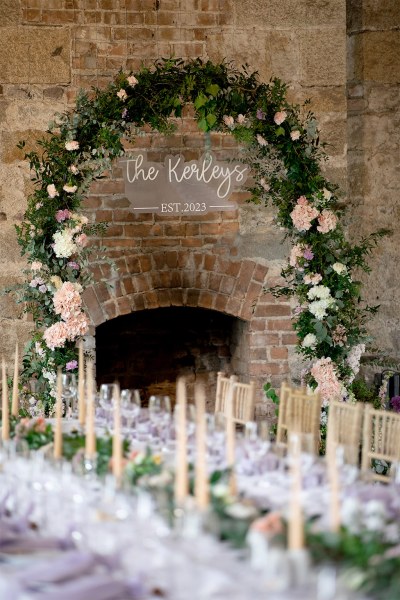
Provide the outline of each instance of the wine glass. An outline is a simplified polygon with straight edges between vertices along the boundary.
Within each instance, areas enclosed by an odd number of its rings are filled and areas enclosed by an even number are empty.
[[[65,413],[68,418],[71,418],[76,411],[77,406],[76,405],[77,389],[76,378],[75,374],[71,373],[62,373],[62,398],[64,402],[65,406]]]
[[[126,420],[127,429],[128,433],[131,430],[134,419],[139,416],[141,408],[141,404],[140,391],[137,389],[123,389],[120,396],[121,408],[121,413]]]
[[[100,388],[99,399],[99,403],[101,407],[105,413],[106,420],[111,418],[113,409],[113,400],[117,391],[117,384],[113,383],[114,384],[101,384]]]

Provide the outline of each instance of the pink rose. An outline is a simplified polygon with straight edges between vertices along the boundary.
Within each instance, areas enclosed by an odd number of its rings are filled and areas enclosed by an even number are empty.
[[[79,142],[75,140],[71,140],[66,142],[65,145],[66,150],[71,151],[78,150],[79,148]]]
[[[128,96],[126,92],[122,87],[117,93],[117,96],[123,101],[125,101]]]
[[[82,247],[86,247],[88,244],[88,238],[86,234],[84,233],[83,233],[78,236],[75,239],[76,244]]]
[[[232,128],[234,125],[234,119],[233,117],[228,115],[224,115],[223,118],[223,120],[225,124],[228,128]]]
[[[277,125],[281,125],[285,120],[287,117],[287,113],[284,111],[278,111],[274,116],[274,121]]]
[[[77,186],[75,185],[70,185],[66,184],[63,186],[63,190],[68,193],[75,193],[77,189]]]
[[[301,135],[299,130],[294,130],[290,132],[290,136],[292,140],[292,141],[296,141],[300,138],[300,134]]]
[[[138,83],[138,81],[136,77],[132,75],[128,77],[127,76],[127,81],[130,86],[133,87]]]
[[[52,198],[59,196],[59,194],[54,184],[49,184],[47,187],[47,192],[49,197]]]
[[[237,122],[240,124],[242,124],[246,121],[246,117],[242,114],[239,114],[237,118]]]
[[[62,222],[65,220],[70,218],[70,211],[67,209],[63,209],[65,210],[58,210],[56,213],[55,217],[57,222],[61,223]]]

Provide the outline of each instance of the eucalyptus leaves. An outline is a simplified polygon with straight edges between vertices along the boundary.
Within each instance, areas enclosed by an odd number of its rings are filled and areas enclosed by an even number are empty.
[[[173,131],[185,105],[192,103],[200,130],[230,132],[243,147],[240,157],[252,169],[255,183],[251,191],[253,202],[261,204],[273,203],[277,209],[276,223],[285,229],[293,244],[287,268],[283,271],[288,286],[273,290],[278,295],[296,296],[298,302],[294,327],[299,337],[298,351],[315,364],[305,377],[314,388],[318,383],[318,366],[330,369],[337,390],[352,378],[356,367],[349,362],[350,349],[363,343],[367,336],[365,321],[370,308],[360,306],[360,284],[351,276],[354,268],[368,269],[365,258],[383,232],[379,232],[353,246],[346,240],[339,222],[340,212],[337,207],[337,188],[322,177],[319,163],[324,157],[314,116],[302,107],[291,105],[286,98],[286,86],[278,80],[260,84],[255,73],[240,72],[225,64],[203,63],[200,59],[189,62],[161,59],[151,68],[144,67],[134,74],[119,73],[106,89],[80,94],[74,110],[56,117],[46,136],[38,142],[42,151],[27,154],[36,188],[29,200],[24,222],[17,229],[18,240],[29,263],[26,282],[20,289],[19,299],[25,303],[25,310],[33,315],[35,330],[24,359],[25,380],[35,377],[44,385],[41,397],[47,410],[52,405],[54,374],[57,367],[75,364],[77,339],[87,330],[87,319],[82,310],[81,294],[91,280],[89,262],[94,260],[87,236],[100,233],[101,226],[89,224],[79,210],[90,183],[111,166],[112,161],[124,153],[121,139],[134,137],[139,128],[146,125],[164,134]]]

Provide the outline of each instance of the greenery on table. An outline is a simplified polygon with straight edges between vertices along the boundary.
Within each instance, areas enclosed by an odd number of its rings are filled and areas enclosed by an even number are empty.
[[[398,600],[400,593],[400,546],[395,546],[383,540],[382,532],[365,531],[359,534],[352,533],[343,526],[339,533],[323,532],[313,533],[309,530],[307,534],[307,546],[315,563],[333,563],[339,567],[348,586],[353,588],[362,590],[373,598],[381,600]]]
[[[17,227],[18,242],[29,263],[25,283],[18,288],[18,299],[33,318],[35,330],[25,351],[23,379],[37,378],[44,388],[36,394],[44,411],[51,411],[55,395],[55,375],[57,367],[73,370],[76,366],[76,343],[88,330],[88,321],[82,307],[82,293],[92,280],[90,266],[94,260],[105,261],[106,257],[95,243],[88,245],[88,236],[99,235],[105,226],[88,223],[80,209],[92,181],[101,177],[124,152],[123,139],[134,140],[144,126],[167,135],[177,127],[185,105],[192,104],[200,131],[230,133],[242,146],[239,158],[252,168],[251,202],[263,205],[271,203],[276,207],[276,224],[285,231],[292,244],[288,265],[281,271],[287,283],[274,288],[272,293],[296,298],[297,304],[293,325],[298,337],[297,351],[312,362],[304,377],[313,388],[319,385],[326,402],[340,391],[344,394],[358,368],[362,345],[368,337],[366,323],[376,308],[367,306],[361,300],[361,286],[353,271],[370,270],[366,260],[384,231],[375,232],[353,245],[347,240],[339,220],[343,211],[337,186],[327,181],[321,170],[321,163],[326,159],[316,120],[307,103],[300,107],[287,100],[287,86],[276,78],[265,84],[259,81],[257,74],[240,71],[225,63],[217,64],[200,60],[160,59],[151,68],[143,67],[134,74],[119,73],[106,88],[79,93],[74,110],[58,115],[38,144],[39,148],[25,154],[32,170],[35,190],[29,199],[23,223]],[[331,386],[321,386],[328,369]]]

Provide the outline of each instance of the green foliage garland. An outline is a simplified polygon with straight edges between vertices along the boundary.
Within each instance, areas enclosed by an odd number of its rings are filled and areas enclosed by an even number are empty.
[[[271,201],[277,209],[276,222],[286,233],[293,244],[288,266],[282,271],[288,285],[272,290],[277,295],[295,296],[299,302],[294,327],[299,338],[298,351],[314,365],[305,375],[312,386],[319,385],[325,400],[343,389],[342,383],[348,384],[354,375],[367,333],[365,326],[370,308],[361,304],[360,283],[352,278],[352,271],[357,268],[368,270],[366,258],[383,232],[375,233],[353,246],[346,239],[339,222],[338,189],[321,174],[320,163],[325,158],[314,116],[307,108],[290,104],[286,97],[286,85],[276,79],[260,84],[256,73],[241,72],[228,65],[209,62],[160,59],[152,68],[144,67],[134,74],[119,73],[106,89],[80,93],[74,110],[57,116],[46,134],[38,143],[41,148],[26,155],[33,173],[35,190],[29,199],[24,221],[17,229],[18,242],[29,263],[25,284],[19,288],[19,301],[24,303],[24,310],[33,315],[35,330],[24,356],[24,379],[36,378],[41,386],[40,396],[43,410],[49,411],[54,402],[55,373],[58,366],[72,370],[76,367],[76,341],[87,332],[88,322],[82,307],[81,293],[91,280],[89,267],[95,248],[87,246],[87,236],[101,233],[102,225],[91,225],[78,211],[93,179],[99,178],[123,152],[122,138],[134,139],[137,129],[146,125],[163,134],[172,133],[186,103],[192,103],[200,130],[231,133],[242,146],[241,159],[251,167],[255,183],[251,190],[253,202],[264,205]],[[323,379],[329,380],[331,386],[323,385]]]

